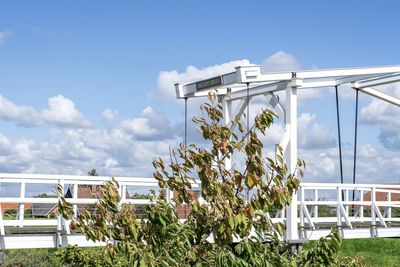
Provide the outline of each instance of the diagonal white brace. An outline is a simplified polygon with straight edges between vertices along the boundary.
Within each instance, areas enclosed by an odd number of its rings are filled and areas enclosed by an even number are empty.
[[[308,222],[312,229],[315,230],[315,226],[313,222],[309,212],[305,204],[303,203],[301,203],[301,207],[303,211],[306,216]]]
[[[363,92],[367,94],[375,97],[389,103],[400,107],[400,99],[397,98],[389,95],[385,93],[379,91],[370,87],[363,88],[359,88],[355,87],[355,89],[358,89]]]
[[[341,215],[342,215],[347,225],[350,229],[354,229],[353,228],[348,217],[348,214],[347,214],[345,209],[342,203],[341,202],[339,203],[340,209]]]
[[[231,116],[230,120],[227,124],[227,126],[230,130],[234,130],[237,125],[237,123],[234,123],[235,120],[237,116],[241,116],[245,109],[246,108],[247,100],[246,98],[242,98],[239,102],[237,107],[233,114],[231,114]],[[252,97],[250,97],[249,102],[251,98]]]
[[[290,124],[286,124],[285,127],[284,132],[281,138],[279,145],[282,149],[283,153],[285,152],[288,146],[290,139]]]
[[[279,117],[280,118],[284,120],[285,120],[285,117],[286,111],[282,104],[280,103],[279,99],[274,93],[270,92],[264,95],[271,106],[276,112]]]
[[[373,205],[373,207],[378,217],[381,224],[382,225],[386,228],[387,228],[387,226],[381,213],[377,205],[376,204],[375,202]]]

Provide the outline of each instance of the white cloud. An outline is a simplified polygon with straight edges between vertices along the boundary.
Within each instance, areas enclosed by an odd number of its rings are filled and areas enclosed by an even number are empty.
[[[56,173],[85,174],[88,169],[95,168],[104,175],[120,175],[151,177],[153,169],[151,163],[154,157],[161,156],[168,163],[170,147],[176,147],[181,139],[176,132],[177,126],[171,123],[164,114],[156,111],[150,106],[142,111],[141,115],[135,118],[120,120],[114,111],[107,109],[102,113],[103,117],[113,121],[111,124],[104,124],[105,128],[88,127],[61,127],[52,129],[48,138],[44,141],[35,141],[27,139],[14,139],[0,134],[0,172]],[[54,97],[49,102],[49,107],[46,112],[54,112],[55,114],[51,116],[47,114],[41,118],[41,123],[52,121],[54,123],[70,123],[83,118],[76,113],[72,102],[66,100],[62,97]],[[73,113],[69,116],[64,116],[65,113]]]
[[[8,31],[0,31],[0,45],[4,44],[4,43],[6,39],[10,34],[10,32]]]
[[[299,132],[298,143],[299,147],[310,149],[321,148],[327,148],[332,147],[336,145],[336,140],[332,137],[331,129],[324,125],[314,122],[316,118],[315,114],[306,113],[302,113],[298,119],[297,124],[298,122],[298,134]]]
[[[29,167],[32,164],[37,161],[36,153],[32,148],[37,144],[32,140],[23,138],[15,139],[10,139],[10,138],[0,134],[0,152],[1,150],[0,160],[1,172],[25,172]]]
[[[367,106],[361,109],[360,116],[360,122],[364,124],[371,125],[376,125],[380,127],[380,132],[378,137],[381,143],[387,148],[396,149],[396,150],[400,149],[400,120],[398,119],[400,116],[400,110],[398,107],[378,99],[374,98]],[[390,86],[382,87],[381,86],[380,90],[400,98],[400,84]]]
[[[91,123],[75,108],[75,104],[69,99],[61,95],[48,98],[48,107],[42,111],[38,111],[32,107],[29,106],[17,105],[6,98],[0,95],[0,118],[7,121],[14,121],[17,125],[25,127],[30,127],[42,125],[46,123],[64,127],[88,127]]]
[[[88,169],[95,168],[102,174],[107,175],[151,177],[153,169],[151,163],[153,158],[158,156],[163,157],[167,163],[169,159],[169,148],[177,146],[178,140],[173,138],[166,140],[148,140],[145,142],[135,139],[132,135],[127,133],[119,128],[109,129],[105,129],[83,128],[84,129],[56,129],[47,141],[36,141],[25,139],[11,139],[0,134],[0,172],[51,173],[58,174],[62,173],[67,174],[85,174]]]
[[[116,111],[111,110],[113,109],[108,108],[106,109],[102,112],[102,116],[105,121],[109,122],[113,121],[116,117],[116,115],[119,113]]]
[[[123,130],[124,130],[128,133],[133,134],[135,138],[142,140],[150,140],[161,139],[169,137],[173,135],[174,130],[169,121],[166,117],[164,113],[157,112],[153,110],[150,106],[142,111],[141,117],[137,118],[130,119],[122,121],[121,125]]]
[[[60,126],[75,127],[89,127],[90,123],[77,109],[76,111],[75,104],[70,100],[61,95],[53,97],[48,99],[48,108],[42,111],[43,118],[46,122],[55,124]]]
[[[0,118],[7,121],[15,121],[18,125],[27,127],[39,125],[43,122],[40,114],[34,108],[27,106],[19,106],[15,104],[6,98],[0,95]]]
[[[133,119],[124,121],[122,125],[125,130],[137,136],[142,138],[146,138],[152,136],[156,136],[154,135],[160,134],[158,130],[149,126],[149,120],[146,118],[137,118]]]
[[[283,51],[278,51],[263,61],[262,66],[262,71],[265,72],[271,72],[288,71],[292,71],[300,69],[300,65],[296,58],[292,55]]]

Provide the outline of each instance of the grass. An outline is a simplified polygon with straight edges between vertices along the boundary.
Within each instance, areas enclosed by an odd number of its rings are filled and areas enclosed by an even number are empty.
[[[12,250],[5,250],[5,254],[4,263],[0,266],[9,267],[46,267],[50,266],[55,267],[62,267],[60,260],[55,253],[57,249],[14,249]]]
[[[363,257],[367,266],[376,266],[383,267],[400,266],[400,239],[390,238],[375,238],[373,239],[361,239],[343,240],[341,254],[345,256],[359,256]]]
[[[341,252],[342,256],[359,256],[363,257],[367,266],[391,267],[400,266],[400,239],[390,238],[377,238],[373,239],[361,239],[343,240]],[[61,266],[59,258],[55,254],[56,249],[23,249],[19,250],[5,250],[5,262],[3,266],[9,267],[14,266],[24,266],[28,267],[31,266],[40,267],[55,266],[53,267]]]

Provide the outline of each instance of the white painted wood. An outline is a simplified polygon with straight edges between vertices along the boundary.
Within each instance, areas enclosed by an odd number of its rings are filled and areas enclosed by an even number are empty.
[[[395,74],[393,75],[385,76],[372,79],[369,79],[365,81],[358,81],[354,83],[354,87],[357,88],[361,89],[363,88],[370,87],[379,86],[387,84],[399,82],[400,80],[400,74]]]
[[[286,117],[285,115],[286,111],[279,99],[274,93],[271,92],[264,95],[270,105],[277,114],[279,118],[284,120],[285,123]]]
[[[290,127],[290,139],[288,147],[286,153],[286,162],[289,173],[296,175],[297,167],[297,88],[288,87],[286,90],[286,122]],[[297,223],[297,192],[294,192],[292,196],[292,201],[290,205],[286,209],[287,214],[286,229],[286,240],[288,241],[295,240],[299,239]]]
[[[21,227],[22,227],[24,219],[24,214],[25,206],[24,202],[18,202],[19,204],[19,210],[18,212],[19,220]],[[26,186],[25,182],[21,182],[20,185],[20,199],[26,198],[25,197],[25,186]]]
[[[5,231],[3,217],[2,205],[0,203],[0,235],[3,235],[1,236],[5,235]]]
[[[234,125],[233,121],[235,120],[235,117],[232,117],[232,101],[228,99],[226,99],[223,101],[224,113],[224,124],[229,128],[231,128],[231,125]],[[226,170],[230,170],[232,166],[231,161],[232,163],[232,155],[229,155],[229,157],[225,157],[224,161],[225,167]],[[231,138],[228,140],[231,141]],[[233,116],[237,116],[236,114]]]
[[[371,87],[360,88],[359,90],[367,94],[372,96],[389,103],[400,107],[400,99],[397,98],[384,93],[377,90]]]

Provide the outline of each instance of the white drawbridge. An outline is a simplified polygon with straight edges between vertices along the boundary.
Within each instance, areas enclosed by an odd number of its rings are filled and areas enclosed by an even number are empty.
[[[280,142],[280,145],[283,149],[289,173],[295,173],[297,164],[297,94],[298,90],[308,90],[312,88],[321,88],[334,87],[336,92],[336,99],[338,132],[341,183],[343,183],[343,177],[339,110],[338,97],[338,90],[356,90],[356,100],[354,156],[353,183],[355,184],[357,140],[358,97],[359,91],[400,107],[400,99],[396,98],[378,90],[373,87],[400,82],[400,66],[395,66],[360,68],[293,71],[273,73],[263,73],[260,66],[249,65],[236,67],[235,71],[192,83],[175,85],[177,98],[184,99],[187,107],[187,98],[206,96],[211,91],[215,92],[224,102],[224,116],[226,125],[232,129],[235,125],[231,122],[236,116],[240,116],[248,108],[252,97],[259,96],[265,96],[267,105],[274,109],[280,118],[284,119],[285,130]],[[286,211],[286,241],[295,242],[300,239],[297,222],[297,210],[298,206],[296,192],[291,203]],[[282,103],[275,93],[284,91],[286,103]],[[225,166],[229,169],[230,163],[228,158]],[[232,107],[234,102],[237,106],[235,111]]]
[[[296,169],[297,157],[297,91],[315,88],[335,87],[337,98],[338,87],[342,86],[343,90],[356,90],[358,96],[359,91],[400,107],[400,100],[373,87],[400,81],[400,66],[325,70],[298,71],[274,73],[262,73],[260,66],[242,66],[229,73],[188,84],[176,84],[177,97],[185,100],[186,105],[188,98],[205,96],[213,89],[224,102],[224,116],[226,125],[233,129],[232,119],[241,114],[248,108],[251,98],[260,95],[265,96],[267,105],[271,106],[285,123],[285,130],[280,143],[283,149],[288,170],[293,173]],[[400,236],[400,185],[375,184],[311,183],[302,183],[298,191],[294,194],[292,202],[286,209],[272,216],[273,220],[285,223],[286,227],[285,240],[289,242],[301,242],[305,240],[313,240],[327,235],[333,226],[338,227],[343,238],[395,237]],[[97,201],[94,197],[79,196],[80,189],[93,185],[101,185],[111,177],[12,174],[0,174],[0,186],[13,185],[18,188],[16,196],[4,196],[4,190],[0,190],[0,249],[23,248],[41,248],[62,247],[72,244],[80,246],[98,246],[104,244],[87,241],[84,235],[69,230],[69,222],[51,212],[47,213],[50,218],[37,218],[32,211],[32,204],[56,205],[58,198],[45,196],[39,197],[28,196],[29,188],[35,185],[52,185],[55,189],[59,184],[69,189],[69,200],[74,206],[75,214]],[[142,196],[150,189],[157,189],[157,182],[152,178],[116,177],[119,183],[122,202],[137,205],[151,205],[150,200]],[[275,93],[285,91],[285,103],[281,102]],[[340,127],[339,128],[339,152],[341,155]],[[31,217],[26,213],[30,205]],[[18,210],[14,214],[6,210]],[[227,169],[232,162],[226,161]],[[140,193],[135,195],[129,194],[133,191]],[[356,164],[356,157],[354,163],[354,172]],[[172,194],[168,192],[169,199]],[[338,127],[340,121],[338,115]],[[341,167],[341,178],[343,173]]]

